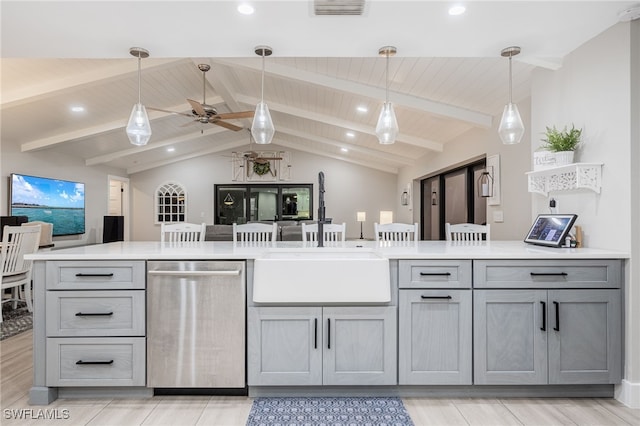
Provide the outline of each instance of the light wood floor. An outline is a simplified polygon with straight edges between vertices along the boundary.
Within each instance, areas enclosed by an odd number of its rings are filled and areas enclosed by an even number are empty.
[[[251,398],[241,397],[194,396],[188,397],[159,396],[148,399],[60,399],[45,407],[28,405],[28,393],[32,380],[32,332],[26,332],[0,342],[1,404],[0,425],[42,425],[47,424],[66,425],[170,425],[174,426],[199,425],[232,426],[245,424],[252,404]],[[454,399],[404,398],[404,403],[416,426],[429,425],[640,425],[640,410],[628,408],[611,399],[489,399],[467,398]],[[60,417],[56,419],[46,420],[40,418],[19,420],[14,418],[19,413],[35,417],[45,415]]]

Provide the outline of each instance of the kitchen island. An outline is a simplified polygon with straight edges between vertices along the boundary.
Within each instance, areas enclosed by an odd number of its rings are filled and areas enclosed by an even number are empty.
[[[320,249],[301,242],[278,242],[273,245],[236,246],[226,242],[181,243],[119,242],[34,253],[34,382],[30,395],[30,404],[48,404],[59,396],[153,395],[147,376],[148,316],[147,261],[241,261],[246,265],[247,383],[249,395],[360,394],[496,395],[500,394],[610,396],[622,373],[622,342],[623,268],[627,253],[588,248],[572,249],[532,246],[513,240],[472,243],[425,242],[394,244],[355,240]],[[306,259],[331,253],[338,258],[365,252],[389,261],[389,298],[371,299],[364,303],[326,300],[304,301],[253,300],[254,262],[271,253],[305,253]],[[59,301],[70,295],[83,300],[98,298],[97,306],[105,307],[107,299],[126,300],[125,304],[94,317],[81,312],[68,316]],[[115,353],[87,363],[83,351],[104,353],[112,348]],[[101,317],[111,324],[98,326]],[[121,322],[113,321],[120,311]]]

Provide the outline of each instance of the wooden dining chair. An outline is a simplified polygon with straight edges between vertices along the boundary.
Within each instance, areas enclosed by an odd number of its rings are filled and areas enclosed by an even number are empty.
[[[172,243],[179,242],[195,242],[204,241],[206,225],[206,223],[198,224],[182,222],[180,223],[171,223],[169,224],[161,223],[161,242],[168,242]]]
[[[490,241],[490,224],[483,225],[468,223],[453,224],[447,223],[445,225],[446,230],[445,233],[447,241]]]
[[[323,242],[344,242],[346,233],[346,223],[340,224],[323,224]],[[319,227],[317,223],[311,224],[301,223],[302,231],[302,241],[305,242],[309,241],[314,242],[318,240],[318,229]]]
[[[388,242],[417,242],[419,238],[418,233],[418,223],[411,224],[397,223],[382,224],[374,223],[375,239],[378,243],[379,241]]]
[[[18,301],[25,301],[29,312],[33,312],[31,286],[32,261],[24,259],[24,255],[35,253],[38,249],[41,231],[40,226],[30,226],[26,227],[18,226],[5,226],[3,230],[3,236],[2,243],[0,247],[0,266],[1,270],[0,281],[0,292],[4,295],[4,289],[11,289],[12,293],[10,297],[6,299],[2,299],[1,303],[12,302],[15,310]],[[24,300],[19,296],[24,293]],[[0,311],[0,322],[2,322],[2,316]],[[24,292],[20,291],[23,286]]]
[[[263,243],[267,242],[274,243],[277,239],[278,226],[276,222],[272,224],[258,223],[253,223],[241,224],[233,223],[233,243]]]

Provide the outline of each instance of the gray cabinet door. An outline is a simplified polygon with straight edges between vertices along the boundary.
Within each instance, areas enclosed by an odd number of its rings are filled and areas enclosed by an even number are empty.
[[[248,362],[248,385],[322,385],[322,307],[254,307],[248,309],[248,346],[247,350]]]
[[[323,307],[323,326],[324,330],[323,345],[323,385],[397,385],[397,354],[396,333],[397,317],[396,308],[392,306],[380,307]]]
[[[451,385],[472,384],[472,290],[400,290],[399,307],[399,385]]]
[[[549,384],[580,384],[619,383],[621,379],[621,294],[619,290],[548,290],[550,328],[548,328],[549,376]]]
[[[474,384],[547,384],[547,323],[545,315],[547,296],[547,290],[474,290]]]

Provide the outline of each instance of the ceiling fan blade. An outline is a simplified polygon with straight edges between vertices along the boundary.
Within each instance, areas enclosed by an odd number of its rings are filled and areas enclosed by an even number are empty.
[[[244,128],[219,120],[210,120],[209,122],[216,125],[226,128],[230,130],[237,131],[241,130]]]
[[[224,113],[216,115],[215,118],[224,119],[235,119],[248,118],[252,118],[254,115],[254,111],[243,111],[245,112],[240,112]]]
[[[192,108],[196,113],[197,115],[202,116],[206,115],[206,113],[202,106],[199,102],[189,99],[187,99]]]
[[[146,107],[147,109],[157,111],[164,112],[176,115],[181,115],[193,118],[193,115],[191,114],[184,113],[166,110],[152,107]]]

